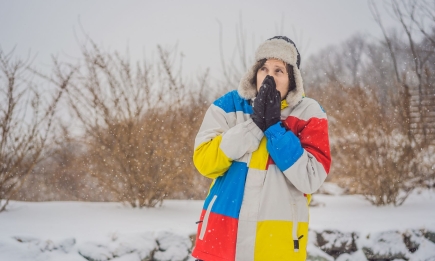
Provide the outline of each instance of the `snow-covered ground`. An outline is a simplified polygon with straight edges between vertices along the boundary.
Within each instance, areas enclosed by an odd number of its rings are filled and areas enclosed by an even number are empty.
[[[133,261],[147,260],[151,254],[155,260],[193,260],[187,256],[192,244],[188,237],[196,232],[196,223],[204,201],[168,200],[161,207],[150,209],[135,209],[119,203],[61,202],[27,202],[11,201],[6,212],[0,213],[0,261],[46,260],[85,261],[85,257],[89,260],[114,260]],[[435,191],[421,191],[413,193],[401,207],[375,207],[358,195],[329,195],[317,194],[312,197],[318,206],[310,208],[310,237],[309,254],[321,257],[325,260],[333,260],[334,245],[349,245],[348,254],[336,255],[337,260],[367,260],[363,253],[372,252],[379,260],[381,255],[396,254],[394,259],[423,260],[435,260],[435,243],[430,240],[431,232],[435,232]],[[317,234],[321,236],[327,243],[319,245]],[[407,249],[413,244],[417,244],[410,253]],[[329,248],[330,255],[323,252]]]

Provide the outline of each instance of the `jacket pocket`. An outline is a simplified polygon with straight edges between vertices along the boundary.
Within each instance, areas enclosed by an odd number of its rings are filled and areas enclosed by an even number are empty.
[[[217,199],[217,195],[214,195],[211,201],[208,206],[203,220],[201,229],[199,237],[200,240],[203,240],[206,231],[210,213],[214,203],[215,203],[216,199]]]

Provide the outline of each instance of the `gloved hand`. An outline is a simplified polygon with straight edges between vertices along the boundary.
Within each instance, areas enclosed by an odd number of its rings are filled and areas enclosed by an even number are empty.
[[[265,102],[267,98],[267,90],[265,86],[261,86],[259,91],[256,97],[253,102],[253,112],[251,115],[251,117],[256,125],[264,132],[266,127],[265,124]]]
[[[267,93],[267,98],[265,108],[265,130],[266,130],[271,126],[275,124],[280,121],[281,111],[281,95],[279,91],[275,88],[271,88]],[[275,83],[272,76],[270,76],[274,84],[275,86]]]
[[[262,86],[260,87],[264,87],[263,86],[270,90],[271,89],[277,90],[276,89],[276,84],[274,80],[273,76],[267,75],[264,80],[263,79]],[[269,88],[270,87],[272,88]]]
[[[273,77],[268,74],[263,81],[260,88],[256,98],[253,103],[253,113],[251,117],[256,125],[264,132],[269,126],[267,126],[266,119],[267,118],[266,113],[268,110],[267,105],[268,107],[268,101],[270,101],[270,93],[273,92],[275,96],[277,92],[280,98],[280,93],[276,89],[276,84]],[[278,122],[280,118],[280,100],[279,102],[279,109]],[[273,110],[269,109],[269,113],[277,113]],[[272,119],[268,119],[271,124]],[[275,121],[272,125],[276,123]],[[268,117],[272,118],[272,116]]]

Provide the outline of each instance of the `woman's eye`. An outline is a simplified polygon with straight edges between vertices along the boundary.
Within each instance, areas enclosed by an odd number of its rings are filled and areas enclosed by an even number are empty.
[[[262,68],[259,70],[264,71],[266,70],[266,67],[260,67]]]
[[[278,73],[282,73],[284,72],[280,69],[278,69],[274,72]]]

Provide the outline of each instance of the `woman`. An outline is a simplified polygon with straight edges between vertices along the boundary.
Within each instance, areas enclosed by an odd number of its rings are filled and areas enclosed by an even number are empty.
[[[308,208],[310,197],[323,183],[329,171],[331,161],[326,114],[322,108],[315,100],[305,97],[300,70],[300,55],[293,41],[284,36],[276,36],[266,41],[258,47],[255,57],[257,61],[241,80],[238,90],[231,91],[215,101],[208,109],[196,138],[193,160],[196,167],[201,174],[214,180],[199,218],[196,242],[192,255],[200,260],[208,261],[227,260],[268,260],[305,260],[308,235]]]

